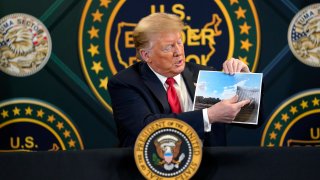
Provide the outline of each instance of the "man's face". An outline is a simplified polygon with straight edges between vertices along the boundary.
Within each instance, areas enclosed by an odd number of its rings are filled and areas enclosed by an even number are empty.
[[[185,61],[184,46],[182,41],[180,32],[168,32],[166,33],[162,33],[158,35],[160,36],[156,36],[152,42],[152,47],[149,53],[148,52],[148,57],[146,61],[153,70],[162,75],[168,77],[172,77],[177,75],[181,73],[184,69],[185,65]]]

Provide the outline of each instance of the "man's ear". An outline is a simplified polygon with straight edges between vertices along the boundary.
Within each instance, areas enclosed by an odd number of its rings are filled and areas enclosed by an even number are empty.
[[[145,62],[150,62],[149,53],[151,53],[147,50],[142,49],[140,50],[139,51],[140,55]]]

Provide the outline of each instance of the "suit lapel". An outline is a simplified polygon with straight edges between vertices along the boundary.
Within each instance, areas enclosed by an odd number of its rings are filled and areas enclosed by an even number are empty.
[[[146,63],[141,63],[141,67],[140,71],[142,75],[142,78],[146,86],[150,89],[151,93],[153,93],[154,97],[159,101],[163,108],[165,112],[169,112],[171,111],[168,103],[167,98],[166,92],[161,82],[158,78],[152,71]]]
[[[142,77],[143,80],[145,84],[150,90],[154,97],[159,101],[163,108],[165,112],[169,112],[171,111],[170,107],[168,103],[166,92],[161,82],[157,77],[152,71],[146,63],[141,63],[140,70]],[[194,99],[195,91],[195,84],[197,80],[195,75],[195,77],[194,78],[194,73],[191,71],[186,67],[182,73],[181,73],[189,93],[192,100]]]
[[[196,79],[194,79],[194,77],[193,72],[192,72],[186,67],[182,73],[182,76],[187,87],[189,93],[192,100],[194,99],[195,91],[195,87]],[[187,64],[186,65],[187,67]]]

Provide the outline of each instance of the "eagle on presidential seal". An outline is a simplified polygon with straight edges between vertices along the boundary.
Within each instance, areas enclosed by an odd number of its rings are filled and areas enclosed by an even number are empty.
[[[185,154],[183,153],[180,154],[180,149],[182,142],[179,138],[173,135],[163,135],[156,139],[154,142],[155,148],[156,146],[156,151],[161,160],[157,162],[157,166],[158,165],[162,166],[163,164],[164,169],[169,171],[173,169],[174,168],[179,168],[179,165],[184,158],[185,158]]]

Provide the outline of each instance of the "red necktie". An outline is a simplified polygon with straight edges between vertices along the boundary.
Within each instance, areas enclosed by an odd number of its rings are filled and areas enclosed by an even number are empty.
[[[167,84],[169,85],[167,91],[167,96],[169,104],[173,113],[182,113],[181,108],[178,96],[177,95],[176,91],[174,87],[175,80],[171,77],[169,78],[167,78],[166,83]]]

